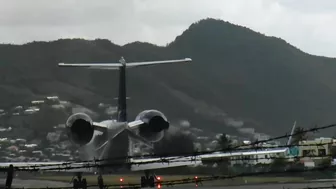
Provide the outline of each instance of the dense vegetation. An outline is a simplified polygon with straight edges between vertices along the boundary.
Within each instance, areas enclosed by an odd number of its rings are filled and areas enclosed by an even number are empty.
[[[79,39],[65,39],[49,42],[34,42],[23,45],[0,45],[0,100],[1,108],[11,107],[25,101],[39,98],[43,95],[49,95],[58,94],[62,99],[69,100],[91,107],[96,107],[99,102],[115,103],[113,99],[117,93],[117,72],[111,71],[97,71],[78,69],[66,69],[57,68],[57,62],[106,62],[117,61],[123,55],[127,61],[136,61],[192,57],[193,64],[159,66],[159,67],[131,69],[128,73],[128,95],[132,98],[128,102],[130,114],[129,119],[133,119],[139,111],[149,108],[161,109],[171,120],[182,119],[189,119],[193,126],[214,131],[224,131],[223,127],[232,125],[229,117],[244,121],[244,127],[254,127],[259,131],[278,135],[279,133],[290,132],[290,126],[295,119],[303,127],[333,122],[335,118],[336,97],[336,84],[334,83],[336,70],[335,59],[313,56],[305,53],[294,47],[283,40],[273,37],[268,37],[249,29],[218,20],[206,19],[193,24],[170,44],[165,47],[159,47],[151,44],[138,42],[131,43],[124,46],[118,46],[107,40],[99,39],[90,41]],[[225,132],[230,133],[236,131],[231,127],[225,127]]]

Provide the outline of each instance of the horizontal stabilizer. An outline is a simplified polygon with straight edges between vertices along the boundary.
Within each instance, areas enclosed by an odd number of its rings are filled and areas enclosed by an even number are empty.
[[[185,58],[185,59],[174,60],[170,60],[156,61],[139,62],[127,63],[126,62],[126,67],[131,67],[142,66],[146,66],[158,64],[162,64],[177,63],[185,63],[193,61],[189,58]]]
[[[120,63],[59,63],[58,66],[63,67],[94,67],[92,66],[97,67],[120,67],[123,65]]]
[[[155,61],[135,62],[126,63],[125,61],[121,61],[120,63],[59,63],[58,66],[61,67],[83,67],[93,69],[109,69],[113,70],[123,66],[125,65],[126,68],[129,68],[141,66],[146,66],[160,64],[179,63],[185,63],[190,62],[193,60],[189,58],[183,58],[185,59],[169,60]]]

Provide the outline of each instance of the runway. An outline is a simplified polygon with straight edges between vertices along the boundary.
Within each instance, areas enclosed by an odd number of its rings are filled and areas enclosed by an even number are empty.
[[[174,186],[173,185],[173,188],[177,189],[191,189],[195,188],[210,189],[306,189],[310,189],[316,187],[326,187],[323,189],[327,189],[327,187],[331,187],[329,188],[332,189],[333,184],[336,185],[336,181],[332,182],[327,182],[301,183],[296,183],[290,184],[286,183],[272,184],[259,184],[251,185],[245,184],[247,185],[233,186],[211,186],[211,183],[204,183],[202,187],[202,185],[198,185],[197,187],[193,184]],[[161,188],[172,188],[172,187],[162,186]]]
[[[28,180],[17,179],[13,180],[12,188],[38,188],[55,187],[67,187],[72,186],[72,185],[68,183],[51,181],[37,180]],[[0,188],[4,188],[5,184],[5,179],[2,179],[1,183]]]
[[[201,188],[206,189],[302,189],[310,187],[310,188],[319,187],[328,187],[332,188],[333,185],[336,185],[336,181],[332,182],[324,182],[302,183],[296,183],[290,184],[286,183],[272,184],[259,184],[251,185],[245,184],[247,185],[233,186],[211,186],[211,183],[203,183],[203,187],[201,184],[197,188],[195,185],[173,186],[173,188],[181,189]],[[68,183],[52,181],[32,180],[28,180],[16,179],[13,183],[12,188],[36,188],[59,187],[71,187],[72,185]],[[4,188],[4,184],[5,182],[3,179],[0,186],[0,188]],[[160,188],[172,188],[172,187],[163,186]],[[97,187],[91,187],[94,189]]]
[[[219,187],[217,188],[226,189],[301,189],[319,187],[329,187],[332,189],[331,185],[336,184],[336,182],[320,182],[318,183],[305,183],[287,184],[274,184],[252,185],[234,186]]]

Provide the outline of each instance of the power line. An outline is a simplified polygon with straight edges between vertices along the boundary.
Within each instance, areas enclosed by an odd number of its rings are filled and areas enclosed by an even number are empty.
[[[60,164],[48,165],[39,165],[37,164],[30,166],[24,168],[19,166],[15,170],[26,171],[42,171],[76,169],[81,168],[104,167],[112,166],[124,164],[146,164],[155,162],[170,163],[185,161],[196,161],[199,155],[211,154],[219,151],[203,151],[205,152],[186,153],[178,155],[173,157],[162,156],[145,155],[140,157],[144,157],[159,158],[156,160],[145,162],[122,163],[118,162],[114,163],[104,162],[107,161],[117,160],[123,158],[135,158],[139,156],[128,156],[96,160],[84,161],[71,161]],[[334,144],[332,142],[316,144],[285,145],[281,146],[273,147],[259,147],[255,145],[293,136],[299,135],[305,133],[312,132],[316,132],[323,129],[331,128],[336,126],[336,124],[329,125],[320,127],[316,127],[300,131],[293,134],[287,134],[280,136],[264,140],[257,141],[250,144],[245,144],[227,148],[219,150],[228,153],[239,152],[256,150],[257,151],[261,149],[265,150],[266,149],[283,148],[281,147],[288,148],[298,146],[321,146]],[[226,176],[214,176],[198,178],[197,182],[217,180],[224,179],[230,179],[238,177],[247,176],[256,176],[266,174],[286,173],[286,171],[279,172],[272,172],[244,173],[236,175]],[[167,184],[168,185],[184,184],[188,183],[195,182],[195,179],[186,178],[180,180],[160,182],[161,185]],[[285,159],[298,158],[311,157],[309,158],[318,157],[322,157],[322,156],[296,156],[292,157],[282,158],[277,157],[265,158],[268,159]],[[303,171],[306,172],[326,170],[328,168],[335,169],[334,165],[329,167],[320,167]],[[182,160],[177,158],[185,157],[190,155],[190,159],[186,159]],[[238,149],[246,146],[255,146],[247,149]],[[225,158],[223,158],[215,162],[224,161]],[[325,155],[324,157],[330,157],[330,155]],[[266,159],[264,158],[257,158],[260,159]],[[138,186],[134,185],[133,188]],[[293,169],[291,172],[293,173]]]
[[[324,129],[331,128],[336,126],[336,124],[332,124],[326,126],[310,128],[310,129],[303,130],[293,134],[287,134],[280,136],[264,140],[257,141],[250,144],[245,144],[218,150],[216,151],[206,151],[190,153],[184,153],[170,157],[168,157],[172,154],[164,154],[159,156],[155,155],[131,156],[122,156],[111,158],[98,159],[82,161],[70,161],[57,164],[49,165],[43,165],[35,164],[27,167],[38,167],[61,166],[65,166],[75,164],[79,164],[92,163],[96,164],[100,162],[105,162],[112,161],[129,159],[134,158],[144,158],[148,157],[153,158],[160,158],[155,162],[165,162],[169,163],[169,161],[183,157],[189,157],[189,156],[197,158],[197,156],[209,154],[212,154],[216,152],[221,151],[225,153],[232,153],[239,152],[264,150],[267,149],[286,148],[302,146],[312,146],[309,144],[289,145],[285,145],[274,147],[262,147],[254,146],[259,144],[268,142],[279,139],[286,138],[310,132],[316,132]],[[321,146],[329,144],[333,144],[333,141],[328,143],[313,144],[316,146]],[[242,147],[251,147],[244,149],[238,149]],[[118,164],[123,164],[122,162]]]

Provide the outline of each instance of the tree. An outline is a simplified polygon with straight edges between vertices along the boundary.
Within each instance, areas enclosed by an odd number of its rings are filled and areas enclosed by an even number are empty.
[[[331,146],[330,150],[330,154],[332,158],[336,158],[336,147],[335,146]]]
[[[218,140],[217,147],[218,150],[221,151],[225,151],[223,152],[230,150],[232,141],[229,138],[225,133],[222,133],[222,134]],[[221,158],[220,160],[216,162],[219,168],[223,174],[227,174],[229,172],[230,158]]]
[[[287,160],[286,162],[285,158],[275,158],[270,165],[271,172],[272,171],[283,171],[285,168],[287,164]]]
[[[326,179],[328,179],[333,178],[334,174],[334,171],[332,166],[331,168],[332,162],[332,158],[330,157],[326,157],[328,158],[324,158],[320,161],[318,166],[324,169],[321,170],[321,172],[317,172],[317,174],[319,174],[321,178]]]
[[[154,144],[154,154],[157,155],[161,156],[180,155],[189,155],[194,153],[195,152],[194,147],[194,142],[192,136],[188,134],[182,133],[177,133],[175,134],[166,136],[160,141]]]
[[[218,143],[217,142],[218,146],[217,144],[217,150],[224,151],[225,151],[231,148],[231,144],[232,142],[227,136],[224,132],[217,141]]]
[[[327,158],[323,158],[319,165],[321,167],[327,167],[331,166],[332,158],[330,157],[325,157]]]
[[[295,134],[292,137],[291,145],[298,145],[300,141],[307,140],[308,138],[308,137],[307,133],[305,133],[303,128],[301,127],[296,127],[293,134]]]
[[[27,123],[32,130],[34,130],[34,136],[30,136],[34,138],[39,137],[45,138],[46,134],[47,133],[53,131],[53,126],[55,126],[59,124],[65,123],[67,118],[70,115],[62,109],[56,109],[51,107],[47,105],[44,105],[40,107],[40,111],[29,116],[27,120]]]

